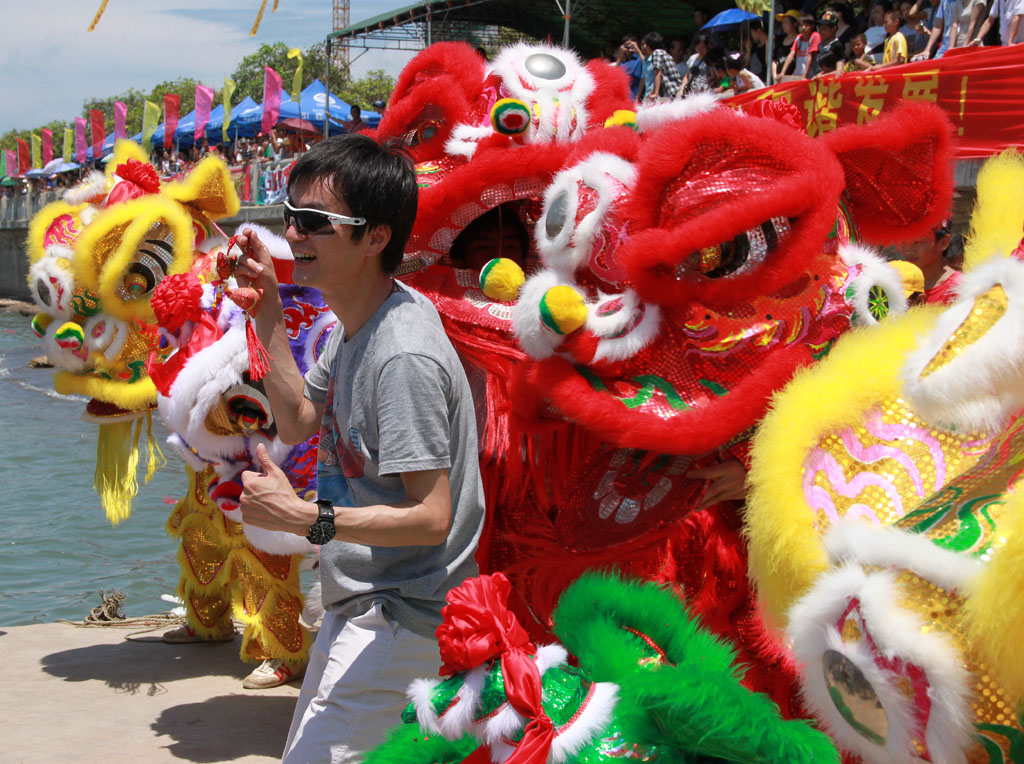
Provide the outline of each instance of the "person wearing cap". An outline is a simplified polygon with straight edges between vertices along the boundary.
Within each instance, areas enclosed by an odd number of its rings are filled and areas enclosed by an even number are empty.
[[[798,28],[799,12],[791,10],[776,16],[777,20],[781,22],[782,34],[775,47],[778,56],[772,61],[772,73],[773,81],[777,82],[784,75],[791,75],[792,71],[785,68],[785,63],[788,58],[788,53],[798,37]]]
[[[380,99],[373,102],[372,106],[375,112],[377,113],[383,118],[385,113],[387,104],[385,99]]]
[[[793,75],[804,79],[809,76],[808,72],[815,68],[821,40],[819,33],[814,30],[815,24],[814,18],[809,15],[804,15],[800,17],[799,27],[800,33],[793,44],[782,70],[788,70],[791,60],[794,64]]]
[[[815,59],[812,70],[808,72],[808,77],[815,77],[823,73],[820,68],[820,59],[825,56],[830,62],[830,68],[833,72],[842,70],[846,57],[844,44],[837,38],[837,30],[839,19],[838,14],[832,10],[827,10],[818,21],[817,25],[821,41],[819,49],[819,56]]]

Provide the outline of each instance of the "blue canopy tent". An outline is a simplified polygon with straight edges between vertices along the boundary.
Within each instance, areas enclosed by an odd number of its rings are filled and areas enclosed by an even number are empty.
[[[341,129],[341,121],[351,119],[351,105],[345,102],[332,93],[328,95],[326,87],[321,80],[316,79],[301,92],[299,102],[292,100],[282,103],[280,115],[280,120],[299,118],[310,122],[319,130],[323,130],[327,114],[327,102],[330,97],[330,113],[332,126]],[[362,119],[371,127],[376,127],[380,120],[380,115],[375,112],[362,111]]]
[[[241,135],[247,137],[255,136],[255,130],[249,133],[248,128],[244,129],[239,125],[239,116],[243,113],[255,108],[259,109],[260,117],[262,113],[260,104],[248,96],[239,103],[232,106],[232,118],[228,130],[228,136],[231,141]],[[223,103],[216,108],[212,110],[206,129],[206,134],[212,143],[220,143],[223,127]],[[216,142],[212,139],[216,133]]]

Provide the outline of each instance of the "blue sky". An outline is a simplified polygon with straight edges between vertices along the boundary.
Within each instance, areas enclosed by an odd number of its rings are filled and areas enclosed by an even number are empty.
[[[218,90],[241,58],[257,49],[261,44],[282,41],[293,47],[306,48],[331,32],[332,0],[280,0],[277,13],[270,12],[274,0],[270,0],[257,36],[247,36],[260,6],[260,0],[209,0],[205,2],[166,0],[111,0],[94,33],[86,32],[101,0],[0,0],[0,18],[4,24],[0,53],[0,133],[14,129],[31,129],[55,119],[70,119],[79,114],[85,98],[112,96],[133,87],[147,91],[161,81],[190,76]],[[383,69],[396,76],[412,52],[370,50],[353,63],[353,75],[358,78],[371,69]],[[412,0],[383,1],[350,0],[352,23],[406,4]]]

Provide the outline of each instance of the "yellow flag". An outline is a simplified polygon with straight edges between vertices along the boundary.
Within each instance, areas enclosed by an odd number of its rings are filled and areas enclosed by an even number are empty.
[[[292,99],[298,104],[300,100],[302,85],[303,57],[300,48],[293,48],[288,51],[287,55],[288,59],[295,58],[299,59],[293,79],[291,93]]]
[[[236,88],[236,82],[226,77],[224,79],[224,85],[222,93],[223,101],[223,114],[222,139],[224,143],[228,143],[228,131],[231,120],[231,98]]]
[[[72,162],[74,158],[74,130],[70,128],[64,128],[63,161],[67,163]]]
[[[151,140],[153,134],[158,125],[162,108],[153,102],[146,100],[144,106],[142,133],[142,145],[147,153],[152,151]]]
[[[41,137],[31,132],[31,153],[32,169],[42,168],[41,149]]]

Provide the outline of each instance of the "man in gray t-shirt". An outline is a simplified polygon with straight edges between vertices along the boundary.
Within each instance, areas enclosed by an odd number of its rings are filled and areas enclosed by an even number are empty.
[[[263,382],[279,434],[284,442],[300,442],[320,430],[317,503],[300,499],[262,447],[256,449],[264,474],[244,473],[241,509],[247,524],[304,535],[321,546],[320,568],[326,614],[312,651],[282,760],[288,764],[356,762],[399,720],[408,684],[417,677],[435,674],[440,663],[434,634],[448,591],[477,572],[474,557],[483,521],[483,493],[478,468],[474,408],[463,368],[443,330],[438,313],[424,297],[392,280],[416,214],[416,182],[410,163],[365,136],[345,135],[323,141],[302,157],[291,170],[285,212],[286,236],[294,254],[294,282],[319,288],[340,322],[318,361],[304,379],[291,359],[271,257],[252,231],[238,240],[245,253],[235,273],[265,289],[253,323],[274,361]]]

